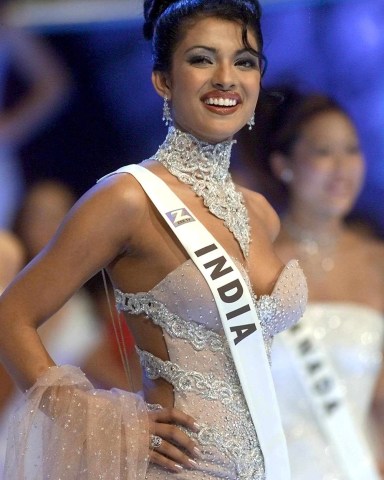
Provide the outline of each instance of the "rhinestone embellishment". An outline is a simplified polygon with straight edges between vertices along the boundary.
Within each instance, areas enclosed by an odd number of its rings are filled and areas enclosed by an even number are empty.
[[[232,146],[235,141],[227,141],[216,144],[212,144],[200,141],[188,133],[184,133],[171,126],[164,142],[156,153],[151,159],[160,162],[172,174],[184,183],[191,186],[196,195],[202,198],[205,205],[212,214],[224,221],[224,225],[231,231],[239,244],[244,256],[247,257],[249,253],[250,233],[249,219],[242,194],[236,190],[229,171],[230,158]]]

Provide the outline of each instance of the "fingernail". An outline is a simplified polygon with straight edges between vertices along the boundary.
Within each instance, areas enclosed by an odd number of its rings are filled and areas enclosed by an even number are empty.
[[[179,471],[183,471],[183,467],[179,464],[176,464],[175,462],[174,467]]]
[[[202,458],[203,455],[201,450],[199,448],[195,447],[194,446],[193,451],[196,457],[201,458]]]
[[[198,423],[194,422],[194,424],[193,424],[196,431],[200,431],[201,427]]]
[[[188,459],[189,464],[193,467],[197,469],[198,467],[198,465],[196,461],[192,459]]]

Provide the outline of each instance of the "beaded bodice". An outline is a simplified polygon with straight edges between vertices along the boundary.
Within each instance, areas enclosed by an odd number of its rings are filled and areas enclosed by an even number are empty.
[[[205,205],[214,215],[223,220],[226,227],[231,231],[238,242],[245,257],[249,256],[250,230],[248,215],[241,193],[236,189],[229,172],[231,149],[234,141],[227,141],[216,144],[212,144],[201,141],[189,134],[182,132],[174,127],[170,127],[167,137],[156,153],[151,159],[158,161],[166,167],[169,171],[183,182],[191,186],[194,192],[203,199]]]
[[[369,423],[369,412],[376,384],[383,360],[382,349],[384,337],[384,319],[381,313],[364,305],[350,302],[310,302],[301,321],[310,331],[314,339],[320,342],[326,353],[341,384],[346,400],[357,426],[365,431],[369,440],[374,444],[373,428]],[[346,480],[346,475],[341,469],[334,452],[328,443],[306,396],[294,363],[287,346],[278,335],[272,349],[272,370],[286,436],[293,478],[300,480],[326,480],[331,479]],[[315,471],[312,465],[316,465]]]
[[[169,360],[164,361],[145,351],[139,350],[142,367],[147,377],[151,379],[163,378],[174,387],[175,407],[193,416],[202,427],[196,437],[204,454],[203,460],[199,461],[199,470],[187,472],[176,478],[189,479],[222,478],[247,480],[264,479],[263,459],[255,430],[251,421],[225,337],[215,302],[207,284],[191,260],[187,260],[149,292],[130,294],[116,290],[116,301],[118,309],[132,315],[144,315],[162,328],[168,351]],[[271,295],[265,295],[254,299],[262,327],[268,351],[274,334],[289,327],[300,318],[305,307],[307,290],[304,276],[296,261],[291,261],[282,271]],[[151,465],[147,479],[167,479],[165,472]],[[246,272],[238,264],[247,282]]]

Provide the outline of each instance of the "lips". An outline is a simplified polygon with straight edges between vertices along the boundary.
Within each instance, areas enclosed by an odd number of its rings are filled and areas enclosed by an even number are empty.
[[[238,107],[241,102],[241,99],[239,95],[233,92],[227,92],[213,91],[205,94],[201,99],[208,109],[216,113],[222,114],[226,114],[233,113]]]

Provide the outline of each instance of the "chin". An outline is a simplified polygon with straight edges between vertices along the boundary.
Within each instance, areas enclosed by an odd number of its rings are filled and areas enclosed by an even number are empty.
[[[175,122],[175,127],[183,131],[191,134],[197,138],[208,143],[219,143],[227,140],[231,140],[233,137],[244,125],[243,123],[239,124],[239,122],[229,122],[227,117],[226,121],[218,121],[206,120],[199,125],[191,126],[193,125],[181,125]]]
[[[351,211],[353,207],[353,203],[349,202],[340,202],[336,203],[336,202],[331,205],[328,206],[327,211],[329,215],[329,216],[343,218],[348,215]]]

